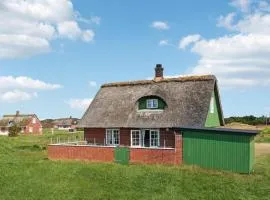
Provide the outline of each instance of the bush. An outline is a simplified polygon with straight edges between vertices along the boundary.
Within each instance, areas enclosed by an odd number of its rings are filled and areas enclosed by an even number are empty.
[[[267,128],[263,129],[260,133],[260,135],[263,135],[261,136],[266,135],[270,135],[270,128]]]
[[[10,126],[8,131],[9,131],[8,135],[11,137],[15,137],[18,136],[19,132],[20,134],[21,129],[17,124],[13,124],[15,125]]]
[[[225,118],[225,123],[227,124],[235,122],[246,124],[253,125],[262,125],[266,124],[266,119],[269,124],[269,118],[264,117],[266,116],[256,117],[252,115],[249,116],[237,117],[235,116],[227,118]]]

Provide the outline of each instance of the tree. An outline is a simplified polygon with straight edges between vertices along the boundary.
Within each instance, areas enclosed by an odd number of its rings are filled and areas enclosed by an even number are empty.
[[[8,131],[9,131],[8,135],[11,137],[15,137],[18,136],[19,132],[20,134],[21,128],[16,124],[12,124],[14,125],[10,126]]]

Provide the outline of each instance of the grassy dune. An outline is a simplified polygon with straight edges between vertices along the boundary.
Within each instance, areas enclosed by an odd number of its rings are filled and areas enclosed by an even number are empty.
[[[6,200],[17,199],[15,200],[62,199],[171,199],[241,199],[245,200],[252,199],[270,199],[270,155],[258,157],[256,161],[255,173],[251,175],[242,175],[224,172],[204,170],[196,167],[186,166],[151,166],[135,165],[125,166],[114,164],[91,163],[81,162],[51,161],[47,159],[47,144],[52,136],[49,132],[41,136],[21,136],[16,138],[0,137],[0,199]],[[52,137],[68,137],[69,135],[63,132],[58,132]]]

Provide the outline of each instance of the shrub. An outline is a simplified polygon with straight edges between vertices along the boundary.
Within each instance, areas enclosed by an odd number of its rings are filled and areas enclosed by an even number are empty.
[[[266,135],[270,135],[270,128],[267,128],[263,129],[260,133],[260,135],[263,135],[261,136]]]
[[[20,134],[21,129],[17,124],[13,124],[15,125],[10,126],[8,131],[9,131],[8,135],[11,137],[15,137],[18,136],[19,132]]]

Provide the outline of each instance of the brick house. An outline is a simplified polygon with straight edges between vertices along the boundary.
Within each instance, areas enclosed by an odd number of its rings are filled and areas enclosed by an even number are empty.
[[[200,128],[207,127],[216,127],[224,125],[224,121],[216,78],[212,75],[196,76],[186,76],[175,78],[164,78],[162,65],[158,64],[155,69],[155,76],[153,80],[148,80],[110,83],[102,85],[99,91],[80,121],[79,126],[84,128],[84,133],[86,140],[90,143],[100,144],[112,146],[116,146],[120,145],[135,148],[144,148],[175,147],[175,131],[171,130],[172,127],[196,127]]]
[[[216,78],[212,75],[196,76],[187,76],[175,78],[164,78],[162,65],[157,65],[155,69],[155,78],[151,80],[111,83],[102,85],[96,96],[81,119],[78,126],[84,128],[84,134],[86,141],[82,145],[78,143],[62,144],[51,144],[48,148],[49,159],[67,159],[86,160],[102,162],[115,162],[124,164],[133,163],[162,164],[171,164],[178,165],[182,163],[200,166],[205,168],[227,170],[242,173],[251,173],[254,165],[254,141],[257,131],[217,128],[224,125],[223,115]]]
[[[21,129],[21,134],[42,134],[42,127],[41,123],[36,114],[20,114],[18,110],[15,115],[4,115],[2,119],[0,121],[0,135],[8,135],[8,131],[9,127],[15,124],[19,125]]]

